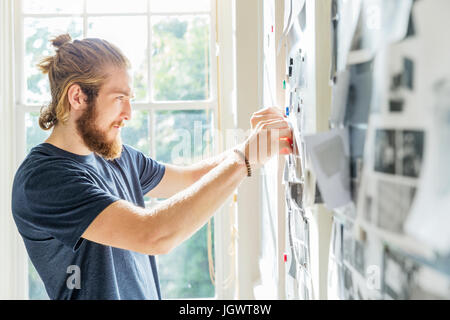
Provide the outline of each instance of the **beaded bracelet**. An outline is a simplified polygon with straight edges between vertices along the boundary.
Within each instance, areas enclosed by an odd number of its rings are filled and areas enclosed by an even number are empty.
[[[250,177],[251,177],[251,168],[250,164],[248,160],[243,152],[237,149],[234,149],[234,153],[235,152],[240,155],[240,156],[245,162],[247,169],[247,176]]]

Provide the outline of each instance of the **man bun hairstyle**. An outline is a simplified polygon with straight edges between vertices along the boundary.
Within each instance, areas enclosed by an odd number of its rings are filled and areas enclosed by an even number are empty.
[[[68,120],[70,107],[67,94],[71,85],[78,84],[83,92],[87,97],[88,103],[94,101],[98,94],[100,88],[108,77],[107,68],[109,67],[130,68],[130,62],[121,51],[117,47],[105,40],[94,38],[88,38],[81,40],[73,40],[69,34],[62,34],[51,40],[50,41],[55,49],[55,55],[43,58],[37,66],[43,74],[48,74],[48,78],[50,83],[51,101],[48,105],[41,108],[39,120],[39,126],[44,130],[48,130],[60,122],[64,123]]]

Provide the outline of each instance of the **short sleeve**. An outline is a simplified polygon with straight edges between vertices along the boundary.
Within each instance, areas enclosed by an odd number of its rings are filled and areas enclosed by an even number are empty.
[[[107,207],[114,202],[121,199],[101,189],[82,169],[66,164],[36,168],[13,187],[13,210],[16,220],[20,220],[33,229],[42,231],[62,242],[66,246],[76,251],[83,241],[81,236],[95,218]]]
[[[163,177],[165,172],[165,165],[145,155],[141,152],[133,148],[128,146],[131,156],[135,159],[134,163],[136,163],[140,182],[142,191],[144,195],[157,186]]]

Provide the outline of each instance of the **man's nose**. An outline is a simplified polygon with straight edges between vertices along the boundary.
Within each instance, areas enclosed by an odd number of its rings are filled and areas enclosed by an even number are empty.
[[[122,114],[123,114],[125,120],[131,120],[132,116],[132,109],[130,99],[126,99],[123,104]]]

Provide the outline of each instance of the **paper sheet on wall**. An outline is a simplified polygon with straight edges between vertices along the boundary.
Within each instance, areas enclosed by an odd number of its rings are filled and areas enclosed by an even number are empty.
[[[331,209],[337,208],[345,205],[351,201],[349,174],[349,154],[348,131],[345,127],[344,129],[337,129],[327,132],[304,137],[307,152],[311,158],[313,169],[317,179],[325,205]]]
[[[283,32],[279,40],[277,47],[277,55],[280,51],[281,47],[284,40],[291,30],[299,15],[304,8],[306,0],[285,0],[284,11],[284,21]],[[294,38],[297,34],[297,32],[294,32]],[[292,32],[291,35],[292,37]]]
[[[446,254],[450,253],[450,234],[449,230],[450,222],[450,150],[446,147],[450,139],[450,74],[449,78],[435,84],[436,101],[434,103],[434,114],[433,128],[429,130],[428,148],[424,171],[412,209],[408,218],[405,223],[405,231],[409,234],[426,243],[442,254]]]
[[[373,54],[385,45],[399,41],[406,37],[408,29],[410,14],[413,2],[412,0],[367,0],[362,2],[361,9],[361,13],[359,16],[358,23],[353,38],[350,50],[366,50]]]
[[[450,2],[445,0],[435,0],[433,1],[419,1],[415,3],[413,12],[418,34],[413,39],[418,49],[410,48],[408,55],[417,64],[415,80],[413,88],[417,93],[414,98],[406,101],[407,106],[416,103],[421,110],[425,110],[423,117],[430,117],[431,122],[426,133],[425,144],[425,152],[417,190],[410,212],[404,224],[405,233],[415,238],[444,255],[450,253],[450,186],[448,182],[450,178],[450,149],[448,145],[450,138],[450,65],[447,59],[441,58],[450,56],[450,39],[438,35],[443,26],[448,26],[448,13],[450,9]],[[432,50],[422,48],[433,48]]]
[[[344,71],[347,63],[347,57],[352,41],[353,35],[355,31],[360,13],[361,0],[336,0],[333,2],[333,6],[335,13],[335,24],[334,31],[336,35],[337,43],[335,43],[335,48],[337,52],[335,52],[336,58],[336,71]]]

